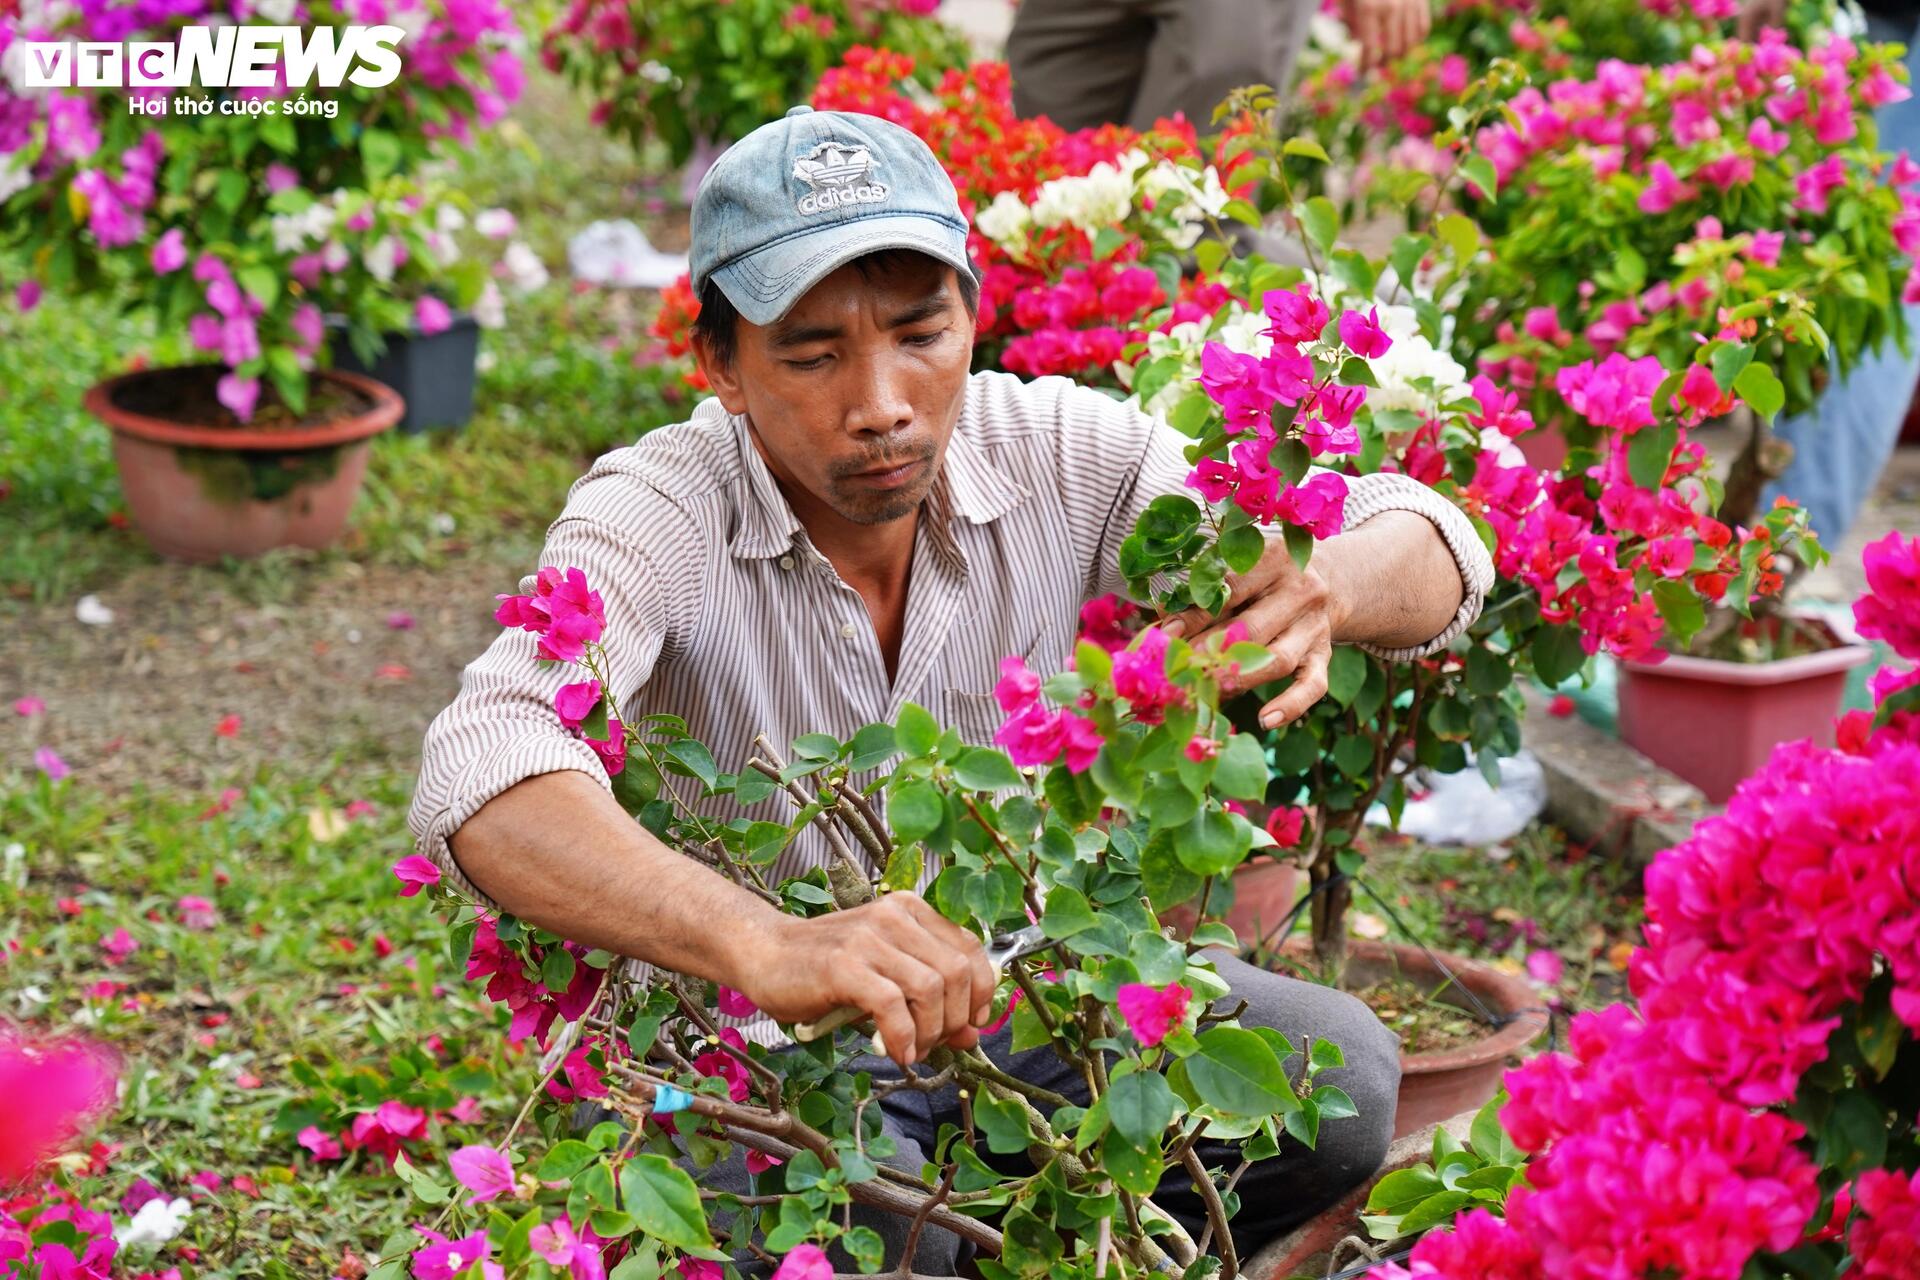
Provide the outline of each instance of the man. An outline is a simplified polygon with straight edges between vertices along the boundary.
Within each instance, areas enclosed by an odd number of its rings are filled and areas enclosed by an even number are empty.
[[[1306,41],[1317,0],[1021,0],[1006,42],[1014,108],[1021,117],[1044,115],[1068,130],[1115,122],[1143,130],[1179,111],[1204,132],[1215,108],[1236,87],[1253,84],[1272,85],[1283,104],[1289,101],[1295,64]],[[1343,0],[1339,13],[1360,46],[1363,67],[1374,70],[1419,46],[1431,28],[1431,0]]]
[[[1082,601],[1119,587],[1116,550],[1149,500],[1184,489],[1183,437],[1097,392],[1062,381],[969,373],[977,291],[954,187],[915,136],[874,117],[797,109],[733,146],[704,180],[692,212],[692,272],[702,305],[694,346],[716,394],[685,422],[607,454],[575,485],[542,553],[543,565],[581,567],[604,598],[612,702],[623,720],[670,710],[730,769],[742,767],[759,732],[781,746],[808,730],[847,735],[916,701],[975,743],[988,743],[1001,718],[990,692],[1005,654],[1046,672],[1065,666]],[[452,885],[576,941],[735,987],[768,1015],[743,1027],[750,1040],[781,1044],[778,1028],[853,1003],[871,1014],[896,1062],[864,1064],[894,1073],[942,1044],[975,1044],[995,987],[979,942],[910,893],[809,921],[786,916],[658,841],[615,804],[598,758],[555,718],[552,695],[578,672],[535,666],[531,635],[512,629],[465,671],[460,695],[430,726],[411,824]],[[1237,591],[1237,614],[1274,655],[1261,678],[1297,677],[1266,709],[1273,723],[1301,713],[1324,691],[1331,642],[1428,651],[1475,617],[1493,572],[1467,520],[1436,494],[1404,476],[1355,481],[1342,535],[1320,544],[1310,572],[1297,572],[1280,541]],[[1265,974],[1223,956],[1221,966],[1257,1021],[1340,1043],[1350,1065],[1336,1076],[1362,1115],[1327,1125],[1318,1150],[1260,1164],[1243,1182],[1239,1233],[1249,1248],[1317,1210],[1376,1166],[1390,1133],[1398,1073],[1396,1041],[1351,996]],[[900,1089],[885,1105],[899,1166],[917,1170],[953,1100]],[[929,1230],[914,1257],[921,1274],[953,1274],[957,1240]],[[779,860],[782,877],[826,860],[811,830]],[[1065,1074],[1049,1049],[1014,1058],[1012,1070]],[[1191,1186],[1162,1188],[1169,1208],[1199,1220]],[[906,1223],[871,1219],[897,1258]],[[701,1176],[744,1190],[738,1160]],[[1006,1061],[1005,1032],[985,1046]]]

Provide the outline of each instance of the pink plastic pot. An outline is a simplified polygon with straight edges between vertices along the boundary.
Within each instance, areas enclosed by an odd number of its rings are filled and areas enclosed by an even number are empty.
[[[1746,664],[1676,655],[1656,664],[1622,662],[1618,690],[1620,738],[1650,759],[1699,787],[1713,804],[1724,803],[1742,780],[1760,768],[1778,743],[1806,739],[1830,748],[1849,670],[1870,660],[1871,646],[1835,638],[1833,648],[1767,663]]]

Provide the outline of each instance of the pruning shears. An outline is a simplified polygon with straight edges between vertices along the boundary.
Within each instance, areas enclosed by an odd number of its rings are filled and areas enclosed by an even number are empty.
[[[996,934],[985,943],[986,956],[996,976],[1003,974],[1012,961],[1044,949],[1053,944],[1037,923],[1018,930]],[[815,1021],[796,1024],[793,1030],[794,1039],[803,1042],[810,1042],[867,1016],[867,1011],[855,1005],[842,1005]]]

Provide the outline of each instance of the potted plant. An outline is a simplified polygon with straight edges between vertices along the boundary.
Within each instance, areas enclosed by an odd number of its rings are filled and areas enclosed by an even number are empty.
[[[13,294],[25,306],[44,292],[103,295],[185,337],[212,362],[141,371],[100,383],[88,401],[113,430],[132,520],[158,551],[189,560],[255,554],[275,545],[325,545],[341,532],[365,463],[365,441],[400,418],[400,397],[365,378],[328,371],[323,300],[336,297],[350,313],[378,279],[333,233],[337,209],[313,192],[364,192],[499,118],[520,88],[519,64],[497,10],[463,14],[452,22],[438,3],[424,6],[402,52],[402,73],[385,87],[239,88],[17,90],[0,85],[0,113],[11,122],[0,143],[0,247],[29,272]],[[63,9],[5,23],[0,40],[112,39],[173,43],[186,18],[157,17],[129,30],[123,16]],[[356,22],[360,5],[321,3],[308,8],[308,29]]]
[[[1621,378],[1658,383],[1672,372],[1696,415],[1731,422],[1743,441],[1713,502],[1719,522],[1734,529],[1760,526],[1759,495],[1790,455],[1768,428],[1777,413],[1805,413],[1825,390],[1830,370],[1844,373],[1884,343],[1908,340],[1899,299],[1920,287],[1911,259],[1920,242],[1920,167],[1876,150],[1870,111],[1905,93],[1893,49],[1820,35],[1803,51],[1773,35],[1754,43],[1700,43],[1686,62],[1662,68],[1616,63],[1516,92],[1504,71],[1466,89],[1471,101],[1497,100],[1509,118],[1478,130],[1457,198],[1487,237],[1488,257],[1462,276],[1454,350],[1522,397],[1545,430],[1521,438],[1531,460],[1576,475],[1603,461],[1609,431],[1634,432],[1641,477],[1657,469],[1671,428],[1616,414],[1603,400]],[[1770,602],[1764,618],[1750,619],[1709,595],[1703,617],[1670,593],[1669,644],[1621,664],[1620,732],[1632,746],[1701,786],[1716,803],[1765,759],[1773,743],[1803,736],[1828,742],[1848,669],[1868,659],[1868,650]],[[1767,570],[1790,574],[1825,554],[1810,540]],[[1383,175],[1379,191],[1393,201],[1426,172]],[[1428,161],[1446,167],[1448,155],[1428,146]]]
[[[659,140],[675,165],[689,165],[684,195],[689,204],[700,177],[727,144],[807,99],[820,75],[855,46],[872,46],[916,57],[926,86],[944,69],[966,62],[966,39],[931,16],[937,5],[923,0],[739,0],[720,6],[697,0],[573,0],[542,38],[542,62],[594,97],[593,119],[628,138],[636,147]]]
[[[1268,466],[1294,484],[1312,461],[1358,470],[1397,469],[1449,495],[1474,517],[1495,554],[1497,578],[1483,614],[1446,652],[1413,662],[1387,662],[1347,648],[1334,651],[1324,700],[1265,738],[1271,781],[1263,800],[1278,811],[1306,805],[1297,854],[1310,879],[1309,934],[1299,957],[1353,990],[1390,974],[1486,1008],[1496,1026],[1470,1050],[1404,1060],[1403,1132],[1491,1097],[1506,1059],[1545,1025],[1538,998],[1528,986],[1485,967],[1411,947],[1351,944],[1346,921],[1363,858],[1355,842],[1376,801],[1397,818],[1412,767],[1448,772],[1474,765],[1498,785],[1498,759],[1519,749],[1522,675],[1555,686],[1579,672],[1593,652],[1642,657],[1668,632],[1684,636],[1709,599],[1743,604],[1781,589],[1771,556],[1799,545],[1805,516],[1786,506],[1739,530],[1711,516],[1717,493],[1688,434],[1704,415],[1681,391],[1684,370],[1592,386],[1593,394],[1630,411],[1646,432],[1595,414],[1592,474],[1543,475],[1504,449],[1534,427],[1520,396],[1483,373],[1470,379],[1446,347],[1454,323],[1440,304],[1479,263],[1480,233],[1464,220],[1398,239],[1384,262],[1338,245],[1339,213],[1325,196],[1294,202],[1284,162],[1323,154],[1315,143],[1257,133],[1242,150],[1300,228],[1307,267],[1285,267],[1202,243],[1198,263],[1230,298],[1208,321],[1149,339],[1129,379],[1142,404],[1194,438],[1195,483],[1214,508],[1183,499],[1162,500],[1121,554],[1131,593],[1170,609],[1219,603],[1226,574],[1250,564],[1260,545],[1252,516],[1272,500]],[[1258,732],[1257,709],[1284,686],[1269,685],[1225,708],[1240,729]],[[1310,364],[1312,393],[1276,396],[1289,368],[1300,379]],[[1304,555],[1311,543],[1289,528],[1289,544]],[[1276,435],[1270,442],[1247,434],[1262,423]],[[1153,595],[1164,574],[1182,585]]]
[[[332,366],[367,375],[400,391],[407,405],[398,426],[404,433],[463,426],[472,417],[480,330],[503,325],[507,294],[518,297],[544,286],[550,277],[539,256],[523,241],[513,238],[517,223],[509,211],[496,208],[474,211],[464,194],[437,186],[423,188],[397,178],[377,182],[367,193],[338,192],[318,200],[303,190],[288,195],[283,217],[311,218],[316,207],[331,212],[330,240],[342,244],[367,271],[351,277],[307,268],[316,289],[324,288]]]

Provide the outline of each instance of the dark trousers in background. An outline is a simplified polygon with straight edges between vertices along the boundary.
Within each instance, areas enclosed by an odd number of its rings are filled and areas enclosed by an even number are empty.
[[[1157,119],[1181,112],[1202,132],[1209,131],[1212,110],[1235,86],[1271,84],[1285,103],[1295,63],[1307,37],[1314,0],[1020,0],[1007,43],[1014,108],[1021,117],[1045,115],[1068,130],[1115,122],[1144,131]]]

